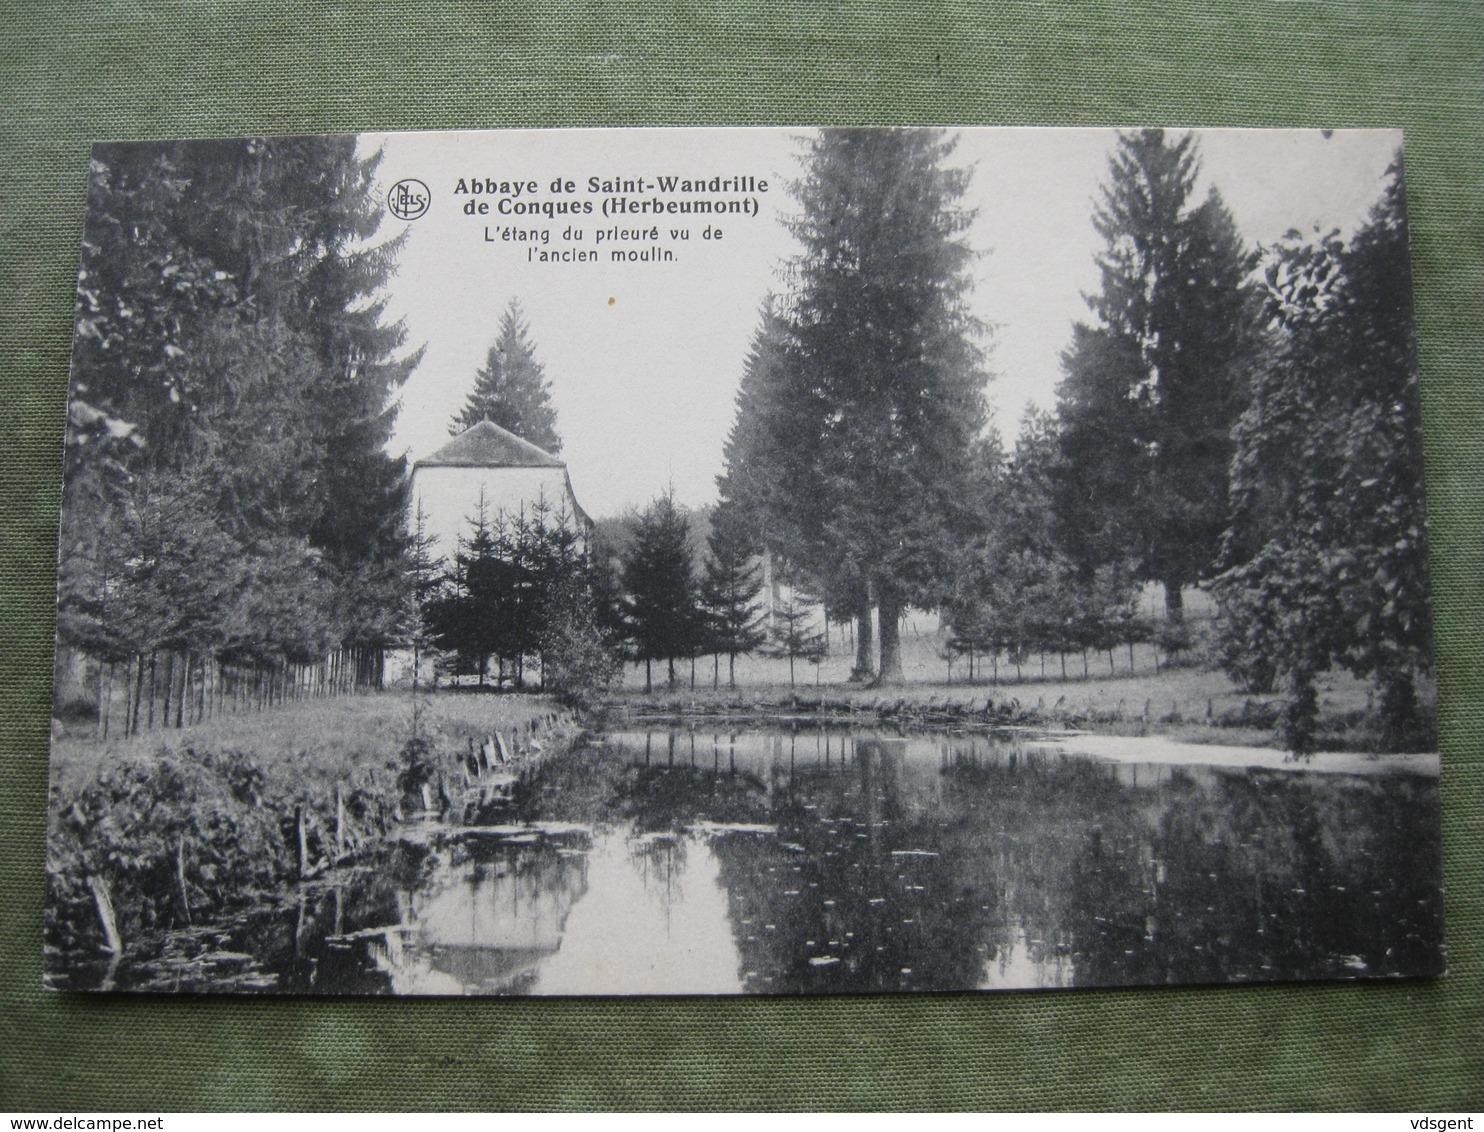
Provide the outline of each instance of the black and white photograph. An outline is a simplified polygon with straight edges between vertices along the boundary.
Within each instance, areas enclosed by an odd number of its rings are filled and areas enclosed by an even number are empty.
[[[1445,974],[1437,717],[1417,360],[1400,130],[1045,129],[966,126],[468,131],[97,143],[88,162],[66,434],[49,793],[44,981],[53,991],[342,995],[812,995],[1428,978]]]

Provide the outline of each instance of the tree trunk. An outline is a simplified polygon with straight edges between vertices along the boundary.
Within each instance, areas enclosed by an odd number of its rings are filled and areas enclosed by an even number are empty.
[[[155,719],[155,705],[157,685],[157,653],[151,652],[149,664],[149,684],[147,716],[147,729],[153,730]],[[173,674],[173,653],[167,653],[165,697],[163,706],[164,724],[168,729],[170,705],[171,681]]]
[[[729,653],[729,687],[734,689],[736,685],[735,682],[735,653]]]
[[[1183,597],[1182,587],[1177,582],[1166,581],[1162,583],[1165,593],[1165,608],[1167,621],[1172,624],[1181,624],[1184,618]]]
[[[145,669],[145,659],[143,654],[139,654],[137,659],[134,683],[132,695],[132,727],[126,730],[132,734],[138,734],[139,726],[140,700]]]
[[[869,605],[865,605],[862,609],[857,611],[855,621],[856,660],[850,676],[851,680],[869,681],[874,674],[872,653],[874,644],[873,637],[872,611]]]
[[[880,635],[880,668],[875,684],[880,685],[901,685],[904,681],[901,659],[900,638],[901,603],[894,597],[882,596],[879,601]]]
[[[651,658],[646,657],[644,662],[645,664],[645,690],[646,694],[652,693],[652,663]]]
[[[107,739],[109,709],[112,689],[113,666],[110,662],[107,668],[100,662],[98,666],[98,692],[97,735],[100,740]]]
[[[175,726],[177,730],[182,729],[185,719],[185,704],[192,690],[191,681],[192,666],[190,654],[182,654],[180,666],[180,686],[176,701],[176,713]]]

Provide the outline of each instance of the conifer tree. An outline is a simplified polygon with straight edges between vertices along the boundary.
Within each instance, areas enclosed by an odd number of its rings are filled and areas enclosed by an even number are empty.
[[[700,626],[698,593],[689,541],[689,524],[674,502],[673,493],[668,492],[655,500],[640,516],[631,544],[623,558],[621,573],[628,636],[636,659],[644,661],[646,669],[646,691],[652,690],[652,660],[667,660],[669,685],[675,684],[674,658],[692,656]]]
[[[810,611],[792,596],[773,611],[774,623],[768,635],[769,645],[767,655],[789,661],[790,687],[795,686],[795,661],[800,658],[816,663],[823,659],[825,652],[823,636],[810,628]]]
[[[562,444],[557,428],[556,412],[550,401],[550,387],[541,364],[535,359],[535,348],[529,337],[529,329],[518,301],[512,299],[501,317],[498,337],[489,349],[485,367],[477,371],[475,386],[461,412],[452,422],[450,433],[456,434],[486,419],[553,454],[560,453]]]
[[[1190,201],[1200,169],[1195,142],[1189,135],[1172,139],[1159,129],[1121,135],[1093,222],[1106,247],[1098,258],[1102,287],[1088,301],[1095,321],[1075,328],[1072,345],[1062,358],[1066,377],[1058,391],[1065,476],[1057,501],[1069,549],[1088,580],[1097,567],[1123,558],[1136,557],[1143,578],[1162,583],[1171,620],[1181,618],[1183,588],[1209,572],[1225,523],[1232,429],[1246,402],[1248,374],[1257,340],[1258,312],[1248,277],[1254,262],[1215,190],[1196,207]]]
[[[718,654],[726,654],[729,661],[729,686],[735,687],[735,660],[737,655],[749,653],[767,638],[760,625],[757,601],[763,587],[762,573],[757,560],[756,548],[735,508],[724,503],[717,508],[713,516],[702,590],[702,602],[708,629],[706,647]]]
[[[227,536],[235,546],[215,567],[224,573],[244,567],[246,588],[201,625],[219,656],[278,664],[330,630],[340,642],[381,648],[395,637],[403,595],[386,581],[399,575],[405,507],[405,465],[385,452],[395,409],[391,395],[419,358],[399,353],[405,330],[387,319],[377,294],[394,269],[398,243],[374,240],[384,211],[372,195],[379,155],[359,156],[355,137],[107,144],[95,148],[77,308],[64,548],[63,604],[97,589],[86,564],[106,560],[97,535],[138,509],[138,484],[195,502],[198,522]],[[260,624],[243,629],[233,609],[257,607]],[[62,609],[63,641],[71,641],[72,616]],[[296,605],[298,619],[266,612]]]
[[[946,167],[955,143],[941,131],[922,129],[827,129],[807,145],[805,176],[794,189],[801,211],[791,226],[803,249],[790,266],[792,282],[781,378],[771,398],[770,418],[788,423],[782,458],[770,474],[769,515],[781,518],[791,562],[830,608],[864,611],[873,600],[881,613],[879,682],[901,682],[899,623],[905,604],[938,605],[947,591],[944,564],[970,517],[965,505],[970,446],[985,422],[980,326],[966,310],[973,254],[962,239],[973,215],[960,204],[970,172]]]

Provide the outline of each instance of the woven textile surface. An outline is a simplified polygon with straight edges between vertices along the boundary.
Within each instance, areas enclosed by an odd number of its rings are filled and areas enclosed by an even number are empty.
[[[1476,3],[1039,3],[716,4],[340,2],[32,4],[10,0],[0,17],[0,687],[0,1109],[60,1111],[243,1108],[1204,1108],[1477,1109],[1484,1105],[1484,424],[1484,6]],[[1063,125],[1404,126],[1425,409],[1440,682],[1450,975],[1438,982],[803,1000],[281,1001],[47,995],[40,980],[47,748],[62,423],[88,144],[95,139],[502,126],[859,123]]]

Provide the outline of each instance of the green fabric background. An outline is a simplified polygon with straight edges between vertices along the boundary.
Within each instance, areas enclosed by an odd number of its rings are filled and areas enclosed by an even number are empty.
[[[1484,3],[1272,3],[1247,0],[1109,4],[572,2],[114,3],[0,3],[0,805],[0,1109],[359,1108],[1276,1108],[1451,1109],[1484,1107],[1484,600],[1484,411]],[[88,143],[91,139],[459,127],[740,123],[905,123],[1405,126],[1424,387],[1442,705],[1450,976],[1438,982],[810,1000],[272,1001],[45,995],[40,988],[40,941],[54,558],[62,418]]]

